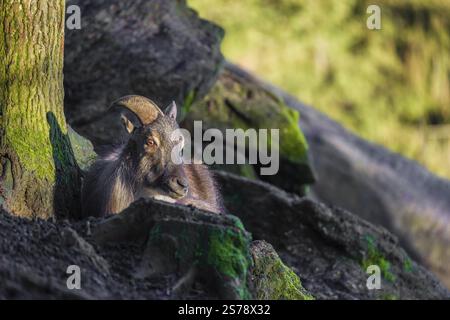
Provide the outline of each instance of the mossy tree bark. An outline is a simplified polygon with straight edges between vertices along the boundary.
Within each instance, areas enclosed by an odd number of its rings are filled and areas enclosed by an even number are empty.
[[[79,197],[80,175],[67,134],[67,129],[63,109],[64,90],[63,85],[63,71],[65,8],[65,0],[44,1],[40,0],[0,0],[0,161],[0,202],[8,211],[18,216],[48,218],[54,215],[66,216],[76,210]]]

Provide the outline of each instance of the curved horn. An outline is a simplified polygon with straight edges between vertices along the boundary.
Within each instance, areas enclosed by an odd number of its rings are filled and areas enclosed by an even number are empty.
[[[157,118],[159,114],[163,115],[163,113],[160,109],[154,102],[147,98],[142,96],[136,95],[128,95],[130,96],[125,96],[113,102],[110,108],[118,107],[122,107],[127,109],[134,113],[143,125],[151,124]]]

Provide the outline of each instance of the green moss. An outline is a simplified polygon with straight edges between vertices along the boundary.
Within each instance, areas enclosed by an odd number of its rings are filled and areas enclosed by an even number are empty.
[[[163,255],[169,255],[163,261],[175,261],[177,266],[188,270],[192,265],[196,265],[201,271],[204,280],[213,280],[219,291],[229,296],[245,299],[255,298],[260,299],[269,299],[310,300],[314,298],[303,287],[299,278],[289,267],[285,266],[272,246],[263,241],[257,241],[250,243],[251,237],[245,230],[240,219],[234,216],[226,216],[226,225],[215,225],[207,218],[208,223],[186,223],[182,221],[163,221],[156,223],[149,235],[149,243],[152,247],[160,249]],[[250,278],[254,280],[251,291],[249,282]],[[175,246],[171,245],[173,239]],[[259,242],[260,246],[254,244]]]
[[[249,129],[268,129],[268,143],[266,147],[270,150],[272,144],[271,129],[279,129],[279,141],[278,150],[282,161],[288,161],[293,164],[300,164],[308,170],[308,145],[298,123],[300,115],[297,111],[289,108],[277,97],[255,84],[239,78],[225,70],[221,75],[207,96],[192,105],[185,119],[183,126],[193,131],[192,123],[196,120],[203,120],[203,130],[211,128],[217,128],[225,134],[226,129],[241,129],[245,131]],[[246,139],[246,149],[258,150],[260,145],[255,140],[253,145]],[[254,173],[244,168],[238,173],[254,179]],[[312,175],[304,175],[305,179]]]
[[[197,9],[202,17],[217,23],[227,31],[221,48],[227,58],[284,89],[302,101],[315,107],[365,138],[389,147],[395,151],[419,161],[436,173],[450,177],[450,141],[446,128],[435,124],[450,124],[450,101],[449,86],[450,60],[447,55],[450,50],[450,2],[441,0],[392,0],[379,2],[382,9],[382,30],[369,30],[364,26],[368,15],[366,9],[374,1],[364,0],[348,0],[344,1],[328,0],[315,1],[299,0],[256,0],[240,1],[216,0],[212,6],[210,0],[189,0],[189,5]],[[404,143],[404,141],[421,141],[421,143]],[[242,12],[247,14],[242,20]]]
[[[283,263],[273,248],[268,244],[259,240],[257,245],[253,247],[254,268],[253,273],[256,295],[256,299],[267,300],[314,300],[314,297],[305,290],[302,285],[299,277],[290,268],[283,264]]]
[[[396,279],[395,275],[391,271],[391,264],[377,248],[375,240],[372,236],[368,235],[365,238],[367,244],[367,248],[366,255],[362,262],[362,265],[365,271],[371,265],[376,265],[380,268],[382,275],[386,280],[393,283]]]
[[[208,262],[223,274],[232,278],[241,276],[249,266],[247,259],[244,258],[241,253],[242,245],[242,240],[231,231],[227,230],[225,231],[213,232],[210,237],[210,243],[208,257]]]
[[[11,195],[14,185],[14,181],[13,177],[11,161],[9,159],[5,159],[5,161],[1,164],[0,165],[0,172],[2,172],[1,190],[0,195],[0,206],[4,205],[4,201]]]
[[[383,294],[382,296],[381,294],[380,300],[398,300],[399,298],[394,294]]]
[[[299,122],[300,116],[299,112],[291,109],[284,105],[281,110],[285,117],[286,121],[289,124],[281,127],[281,133],[282,141],[280,141],[280,153],[288,159],[293,162],[307,163],[307,155],[308,145],[306,140],[299,126]]]
[[[234,222],[234,226],[239,229],[241,230],[245,230],[244,226],[242,222],[238,217],[231,215],[229,215],[229,218]]]
[[[25,170],[32,172],[39,179],[54,179],[56,170],[54,165],[52,147],[49,137],[49,130],[37,130],[33,131],[29,130],[25,130],[21,127],[10,126],[5,132],[5,140],[9,147],[13,149],[19,159],[21,159],[21,164]]]
[[[289,268],[282,263],[279,259],[272,267],[273,276],[271,276],[270,282],[270,286],[272,289],[272,294],[270,299],[278,300],[282,299],[291,300],[314,300],[314,298],[304,289],[298,276]]]
[[[68,127],[68,136],[73,149],[74,155],[79,167],[83,170],[87,170],[95,160],[97,156],[94,150],[92,143],[88,140],[77,133],[70,127]]]
[[[403,262],[403,268],[404,272],[408,272],[408,273],[413,271],[413,265],[411,259],[407,257]]]
[[[249,239],[242,233],[234,231],[230,229],[224,230],[211,230],[209,238],[209,246],[207,258],[207,262],[211,266],[221,275],[226,278],[242,283],[235,288],[238,290],[238,296],[243,299],[247,299],[251,297],[251,295],[246,284],[249,270],[251,265],[251,259],[249,255]]]
[[[27,73],[30,71],[26,70],[16,70],[14,75],[8,74],[8,79],[3,79],[5,83],[10,83],[7,92],[9,96],[7,102],[2,108],[1,112],[3,116],[1,125],[4,129],[4,139],[1,146],[6,146],[16,154],[24,170],[31,172],[37,179],[50,181],[54,180],[56,171],[55,160],[60,167],[66,167],[71,156],[65,153],[66,149],[62,148],[63,140],[67,134],[67,130],[63,112],[63,97],[62,92],[52,92],[55,88],[60,88],[56,85],[60,74],[49,75],[44,79]],[[48,97],[38,92],[51,92],[52,97]],[[36,70],[38,74],[46,70]],[[37,97],[32,100],[28,100],[29,97]],[[55,80],[56,84],[50,83]],[[32,109],[33,115],[29,114]]]
[[[250,236],[245,230],[239,218],[232,216],[227,216],[227,226],[210,223],[186,223],[182,221],[158,222],[151,230],[149,236],[149,243],[163,250],[163,254],[174,258],[178,266],[185,268],[196,264],[209,280],[217,280],[224,291],[232,290],[234,296],[243,299],[252,298],[248,286],[248,275],[252,262],[249,251]],[[167,244],[167,239],[172,239],[176,245],[173,248]]]
[[[248,164],[244,164],[239,166],[241,170],[240,169],[241,176],[251,179],[256,179],[257,177],[254,170],[252,166]]]
[[[66,132],[66,125],[63,112],[63,88],[62,84],[63,76],[63,55],[60,49],[64,38],[63,29],[58,29],[57,25],[49,24],[46,19],[36,19],[43,15],[54,18],[63,13],[64,9],[60,2],[50,9],[43,5],[37,4],[32,13],[22,9],[19,3],[14,6],[9,6],[8,13],[0,13],[1,19],[8,28],[6,32],[2,29],[3,36],[0,42],[0,55],[3,59],[0,68],[0,106],[2,137],[0,148],[10,153],[14,153],[22,168],[38,180],[52,183],[55,178],[56,168],[54,159],[59,161],[58,165],[63,168],[69,156],[60,153],[54,146],[55,140],[61,138],[53,127],[57,127],[63,136]],[[54,124],[48,122],[48,113],[52,113]],[[44,33],[47,37],[40,37]]]
[[[191,90],[188,94],[183,102],[181,109],[181,119],[184,119],[185,117],[189,112],[192,105],[195,100],[196,93],[194,92],[196,91]]]

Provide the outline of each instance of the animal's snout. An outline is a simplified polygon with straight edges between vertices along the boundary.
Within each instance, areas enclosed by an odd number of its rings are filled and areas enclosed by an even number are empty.
[[[189,184],[187,179],[183,177],[175,176],[169,178],[168,184],[170,189],[174,195],[175,198],[180,198],[186,196],[186,195],[188,191]]]

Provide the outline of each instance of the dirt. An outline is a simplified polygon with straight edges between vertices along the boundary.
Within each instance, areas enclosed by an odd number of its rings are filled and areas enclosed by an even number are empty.
[[[141,259],[142,249],[140,245],[126,244],[113,244],[104,246],[100,248],[88,241],[96,252],[101,252],[101,256],[109,266],[109,275],[94,262],[99,256],[87,251],[76,243],[67,234],[67,230],[73,229],[82,239],[89,239],[88,233],[88,223],[96,223],[94,219],[81,222],[32,220],[28,220],[14,217],[1,210],[0,217],[0,284],[0,299],[89,299],[93,298],[102,299],[165,299],[174,298],[170,291],[176,279],[176,275],[147,279],[140,279],[136,277],[135,267]],[[78,265],[81,270],[81,289],[68,290],[66,283],[69,276],[66,272],[69,265]],[[194,288],[187,298],[204,298],[204,293],[199,289]]]

